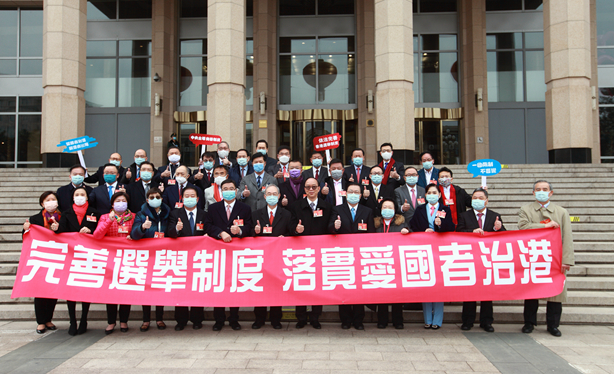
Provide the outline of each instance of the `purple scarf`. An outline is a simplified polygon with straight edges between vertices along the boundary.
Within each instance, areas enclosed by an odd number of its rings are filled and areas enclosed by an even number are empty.
[[[296,180],[290,179],[290,183],[292,187],[296,198],[299,198],[299,190],[303,180],[303,178],[302,176]]]

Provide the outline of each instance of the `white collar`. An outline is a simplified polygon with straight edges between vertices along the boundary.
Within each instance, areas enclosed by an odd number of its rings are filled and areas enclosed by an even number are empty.
[[[347,204],[350,211],[354,208],[357,213],[358,208],[360,204],[356,204],[356,205],[357,206],[353,207],[348,203]]]
[[[488,209],[486,207],[483,212],[480,212],[474,209],[473,208],[474,212],[474,213],[476,216],[476,218],[478,214],[483,214],[483,217],[487,216],[486,215],[486,213]]]
[[[317,208],[318,201],[318,198],[316,197],[315,201],[312,202],[307,196],[306,198],[307,202],[310,207],[311,203],[314,203]]]
[[[234,206],[236,202],[236,198],[235,198],[232,203],[229,203],[225,200],[223,200],[225,205],[225,210],[227,206],[231,206],[230,207],[231,212],[234,208]]]
[[[113,186],[113,189],[116,189],[117,185],[118,182],[116,180],[114,183],[110,184],[106,183],[107,188],[108,190],[108,186]]]
[[[267,203],[267,210],[269,218],[271,213],[272,212],[274,216],[276,216],[276,212],[278,207],[276,204],[275,208],[271,209],[269,205]]]
[[[188,210],[185,206],[184,204],[184,209],[186,213],[186,216],[189,218],[190,213],[194,213],[194,218],[196,221],[196,217],[198,208],[196,207],[191,211]]]

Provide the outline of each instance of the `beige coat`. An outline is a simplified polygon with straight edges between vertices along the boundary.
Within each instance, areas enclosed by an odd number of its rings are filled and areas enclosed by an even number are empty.
[[[569,215],[566,209],[563,208],[555,203],[551,202],[546,209],[541,209],[541,204],[537,201],[524,206],[520,209],[518,226],[520,230],[542,228],[546,225],[539,222],[548,219],[552,221],[557,222],[560,226],[562,238],[562,263],[568,265],[575,265],[574,256],[573,241],[571,224]],[[567,284],[565,284],[565,288],[560,295],[545,299],[548,301],[561,302],[566,302]]]

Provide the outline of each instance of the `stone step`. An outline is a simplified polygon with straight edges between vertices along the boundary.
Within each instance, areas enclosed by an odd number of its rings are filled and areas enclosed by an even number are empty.
[[[576,263],[585,264],[601,264],[614,263],[614,253],[608,253],[604,252],[598,253],[585,253],[579,252],[581,253],[575,253],[575,259]]]
[[[567,284],[568,290],[589,290],[593,291],[597,290],[608,291],[614,291],[614,277],[569,277],[567,280]]]
[[[604,263],[600,262],[591,264],[592,263],[584,263],[578,264],[578,260],[579,254],[576,254],[576,265],[571,267],[571,270],[567,273],[569,277],[580,276],[603,276],[614,277],[614,264],[610,263]]]

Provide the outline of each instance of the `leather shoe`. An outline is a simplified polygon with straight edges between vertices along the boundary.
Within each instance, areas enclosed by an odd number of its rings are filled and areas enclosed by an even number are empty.
[[[377,326],[378,329],[384,329],[388,326],[387,325],[382,323],[378,323]]]
[[[342,323],[341,328],[345,330],[350,329],[351,325],[352,324],[346,323]]]
[[[495,329],[491,326],[493,325],[487,324],[489,325],[481,325],[480,327],[485,331],[491,333],[495,332]]]
[[[176,330],[174,331],[180,331],[184,330],[185,326],[186,325],[183,325],[177,324],[174,329]]]
[[[466,331],[467,331],[471,330],[472,326],[470,324],[466,324],[464,322],[461,327],[461,330]]]
[[[77,327],[76,322],[74,323],[70,323],[69,329],[68,330],[68,334],[71,336],[76,336],[77,334]]]
[[[120,330],[123,334],[124,333],[128,332],[129,328],[127,327],[125,328],[120,328]]]
[[[109,335],[113,333],[115,329],[107,330],[105,328],[105,335]]]
[[[282,324],[279,322],[275,322],[277,323],[273,323],[271,324],[274,329],[282,329]]]
[[[45,328],[41,329],[36,329],[37,334],[43,334],[48,330]]]
[[[46,328],[51,331],[53,331],[57,330],[57,326],[56,326],[52,324],[53,325],[49,326],[47,324]]]
[[[562,335],[562,334],[558,328],[554,327],[548,327],[547,330],[551,335],[557,337],[561,337]]]
[[[298,321],[295,326],[297,329],[301,329],[305,327],[307,323],[306,321]]]
[[[231,324],[230,322],[230,327],[234,330],[236,331],[241,330],[241,325],[237,322],[232,322]]]
[[[198,330],[202,328],[203,327],[202,323],[196,323],[198,324],[193,324],[193,328],[194,330]]]
[[[322,327],[319,321],[315,320],[310,322],[311,326],[315,329],[321,329]]]
[[[79,325],[77,333],[79,335],[84,334],[87,330],[87,326],[88,326],[86,321],[82,321]]]
[[[262,322],[257,321],[252,324],[252,329],[259,329],[264,326],[264,323]]]
[[[219,331],[224,327],[224,323],[217,322],[213,325],[212,330],[215,331]]]
[[[404,324],[402,323],[398,324],[394,324],[394,328],[400,330],[400,329],[404,329]]]
[[[532,324],[525,324],[521,330],[524,333],[530,333],[532,332],[534,328]]]
[[[364,330],[364,326],[363,323],[355,323],[354,326],[356,330]]]

